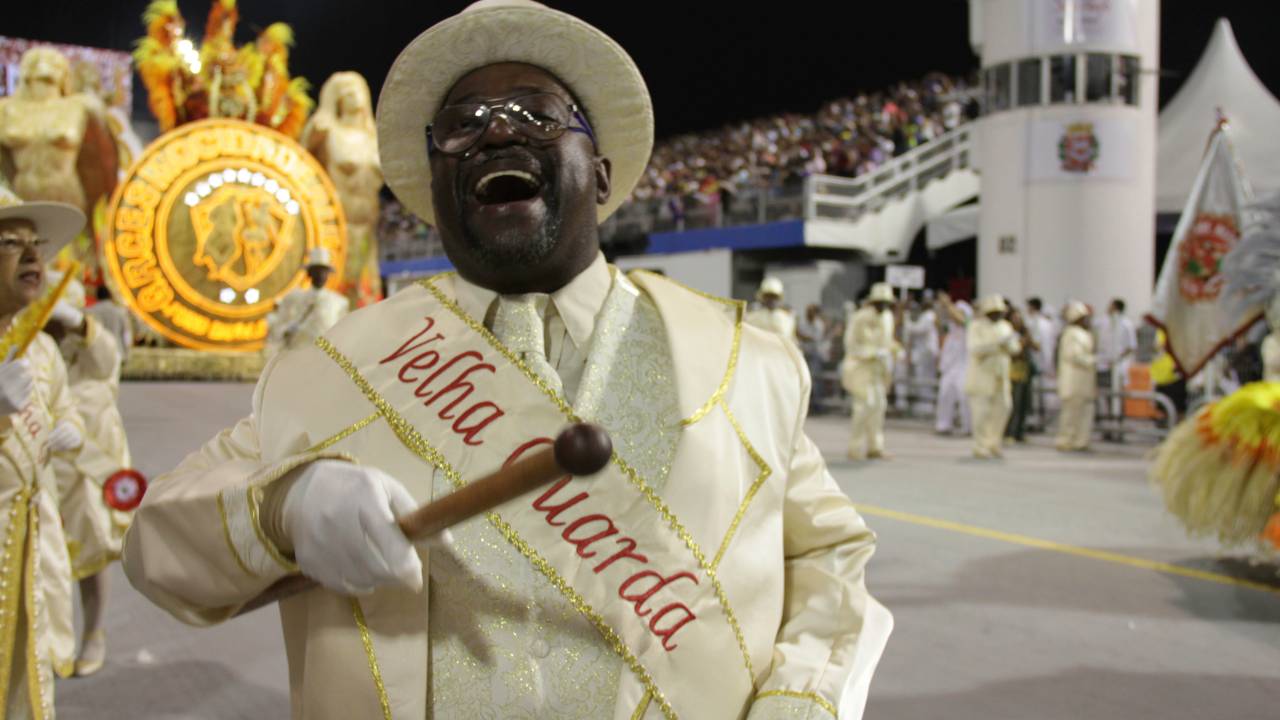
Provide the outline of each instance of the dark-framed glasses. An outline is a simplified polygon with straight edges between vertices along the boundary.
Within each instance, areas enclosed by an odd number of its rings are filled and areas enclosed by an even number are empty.
[[[502,114],[515,130],[530,140],[541,143],[553,141],[568,131],[579,132],[587,135],[595,147],[596,138],[585,117],[577,106],[552,93],[532,93],[507,99],[498,104],[476,103],[462,103],[444,106],[426,128],[428,152],[437,151],[447,155],[461,154],[472,148],[484,134],[495,114]]]
[[[7,235],[0,235],[0,255],[12,256],[22,254],[27,247],[29,247],[38,252],[49,242],[48,239],[35,236],[27,237],[5,234]]]

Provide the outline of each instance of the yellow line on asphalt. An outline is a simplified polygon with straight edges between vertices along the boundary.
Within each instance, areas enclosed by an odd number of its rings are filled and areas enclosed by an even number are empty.
[[[1153,571],[1276,594],[1280,594],[1280,588],[1260,583],[1211,572],[1198,570],[1123,554],[1059,543],[1029,536],[1011,533],[863,504],[856,504],[857,509],[862,514],[890,519],[1019,545]]]

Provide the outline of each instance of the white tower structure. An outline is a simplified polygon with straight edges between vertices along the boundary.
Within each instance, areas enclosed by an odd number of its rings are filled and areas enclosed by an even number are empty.
[[[982,177],[977,266],[979,294],[999,293],[1018,301],[1030,296],[1041,296],[1047,305],[1059,307],[1069,299],[1080,299],[1102,310],[1113,296],[1126,300],[1131,313],[1147,309],[1154,283],[1155,181],[1159,0],[970,0],[971,42],[981,59],[986,98],[984,116],[979,123],[977,163]]]

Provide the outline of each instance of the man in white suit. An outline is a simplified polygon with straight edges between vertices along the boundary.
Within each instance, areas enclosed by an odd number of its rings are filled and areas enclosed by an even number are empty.
[[[648,162],[653,128],[649,95],[635,64],[616,43],[585,22],[526,0],[485,0],[424,32],[401,53],[383,86],[378,113],[379,144],[387,182],[407,208],[437,227],[457,272],[438,276],[351,315],[308,347],[276,356],[257,386],[251,414],[152,485],[126,541],[125,571],[138,589],[179,618],[198,625],[222,621],[276,580],[299,570],[324,586],[281,602],[295,718],[720,718],[861,717],[870,677],[892,622],[864,587],[875,538],[829,475],[818,449],[802,434],[810,382],[795,344],[744,324],[742,303],[712,298],[650,273],[624,274],[604,263],[597,228],[629,194]],[[504,464],[552,434],[573,416],[600,424],[613,435],[613,461],[591,479],[565,478],[536,497],[521,497],[451,529],[452,540],[417,549],[395,527],[393,517]]]
[[[305,269],[308,279],[309,287],[295,289],[282,298],[277,308],[270,317],[269,335],[272,339],[269,355],[280,349],[291,349],[310,345],[321,335],[349,313],[351,304],[345,296],[324,286],[333,272],[329,250],[322,247],[315,247],[309,252]]]
[[[893,374],[894,359],[899,347],[894,338],[894,318],[890,309],[894,302],[893,291],[887,283],[876,283],[871,289],[865,304],[849,318],[845,333],[845,357],[841,369],[842,383],[852,400],[851,432],[847,454],[851,460],[888,459],[884,444],[884,423],[887,406],[888,386]]]
[[[1058,366],[1058,393],[1062,406],[1056,443],[1057,449],[1064,451],[1083,451],[1089,447],[1094,417],[1093,406],[1096,393],[1096,360],[1093,337],[1089,329],[1089,310],[1083,303],[1072,301],[1065,309],[1063,318],[1067,325],[1064,329],[1059,343]]]
[[[1011,357],[1020,351],[1021,343],[1013,327],[1005,318],[1009,308],[1001,296],[993,295],[982,300],[977,307],[979,316],[969,324],[966,341],[969,358],[966,374],[965,389],[971,412],[974,443],[974,456],[980,458],[998,458],[1003,456],[1002,447],[1003,436],[1012,407],[1010,369]]]

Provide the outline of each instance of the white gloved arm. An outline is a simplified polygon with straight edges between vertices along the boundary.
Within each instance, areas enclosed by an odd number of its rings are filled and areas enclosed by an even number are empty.
[[[55,305],[50,315],[50,320],[59,323],[69,330],[80,328],[83,324],[85,318],[83,312],[64,300],[59,300]]]
[[[34,389],[34,379],[28,359],[22,358],[15,360],[10,359],[16,351],[15,347],[0,365],[0,415],[8,415],[20,411],[29,402]]]
[[[69,421],[63,420],[56,425],[50,435],[48,441],[49,449],[55,452],[63,452],[77,449],[83,445],[83,437],[79,429]]]
[[[418,593],[423,587],[423,568],[416,550],[395,522],[395,517],[413,511],[418,505],[401,483],[380,470],[337,460],[318,460],[306,466],[288,491],[282,507],[282,531],[292,544],[297,563],[302,572],[329,589],[344,594],[366,594],[383,585],[400,585]]]

